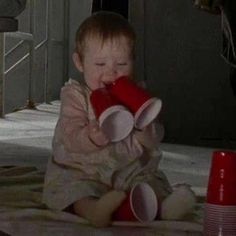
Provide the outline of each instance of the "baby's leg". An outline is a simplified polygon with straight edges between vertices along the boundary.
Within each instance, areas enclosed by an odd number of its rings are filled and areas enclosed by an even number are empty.
[[[194,207],[196,202],[196,198],[195,195],[188,185],[181,185],[175,190],[162,202],[161,213],[161,218],[165,220],[181,220],[184,216],[192,211]]]
[[[118,208],[125,198],[126,196],[125,192],[117,191],[114,190],[109,192],[104,195],[99,199],[94,198],[90,197],[84,198],[74,203],[74,210],[76,214],[87,219],[88,220],[94,225],[98,227],[104,227],[109,225],[110,224],[112,215],[114,211]]]

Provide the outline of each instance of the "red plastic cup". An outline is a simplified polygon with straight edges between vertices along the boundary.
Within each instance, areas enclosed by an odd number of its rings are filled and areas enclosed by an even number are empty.
[[[140,184],[135,185],[128,194],[127,198],[124,201],[120,207],[114,212],[113,216],[113,220],[120,221],[132,221],[149,222],[155,219],[157,215],[158,209],[158,202],[155,193],[152,188],[148,184],[144,183],[140,183]]]
[[[232,151],[215,151],[213,153],[210,172],[208,183],[207,197],[206,201],[211,204],[224,205],[236,205],[236,153]]]
[[[101,128],[105,134],[112,142],[116,142],[123,139],[128,136],[128,134],[132,131],[134,124],[134,119],[132,114],[113,96],[104,88],[103,88],[92,91],[90,98],[91,103],[93,107],[95,114]]]
[[[204,235],[208,236],[215,235],[236,235],[236,170],[236,153],[232,151],[218,151],[213,152],[210,173],[208,183],[207,197],[204,209]]]
[[[142,129],[149,124],[156,118],[159,113],[162,106],[162,104],[161,100],[151,96],[148,91],[138,86],[127,77],[126,76],[122,76],[117,79],[113,84],[108,86],[108,88],[112,94],[113,95],[123,104],[129,108],[130,110],[134,115],[135,128]]]

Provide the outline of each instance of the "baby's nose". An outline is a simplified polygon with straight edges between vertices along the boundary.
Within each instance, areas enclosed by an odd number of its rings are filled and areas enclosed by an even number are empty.
[[[108,76],[112,76],[116,75],[117,71],[115,66],[109,66],[106,71],[106,75]]]
[[[104,82],[107,83],[112,83],[116,80],[117,74],[117,72],[115,68],[111,68],[108,70],[107,71],[104,77]]]

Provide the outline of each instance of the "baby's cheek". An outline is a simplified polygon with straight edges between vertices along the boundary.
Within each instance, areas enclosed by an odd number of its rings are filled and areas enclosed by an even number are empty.
[[[86,80],[86,82],[90,89],[93,90],[98,89],[100,86],[100,82],[95,78],[90,77],[90,78]]]

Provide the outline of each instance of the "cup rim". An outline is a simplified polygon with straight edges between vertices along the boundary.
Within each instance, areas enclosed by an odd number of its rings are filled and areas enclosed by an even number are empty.
[[[139,220],[137,221],[144,222],[149,222],[153,220],[154,220],[157,215],[158,211],[158,203],[156,195],[153,189],[149,184],[145,183],[139,183],[135,185],[134,185],[132,189],[131,190],[129,198],[130,204],[131,209],[133,214],[134,214],[135,218]],[[151,218],[147,220],[145,219],[141,219],[140,216],[139,217],[135,211],[133,201],[132,202],[133,193],[136,188],[136,187],[141,186],[141,185],[147,187],[145,188],[149,188],[150,192],[152,195],[152,199],[154,204],[153,209],[154,209],[152,217],[149,217]]]
[[[126,117],[125,125],[128,127],[124,130],[124,129],[121,131],[127,131],[122,134],[124,135],[121,135],[121,134],[116,137],[109,137],[110,139],[110,141],[115,142],[119,141],[127,137],[132,130],[134,126],[134,122],[133,115],[128,111],[130,110],[126,109],[123,105],[114,105],[108,108],[103,112],[101,114],[98,119],[99,123],[99,125],[101,128],[104,121],[104,120],[116,112],[122,112]]]
[[[141,129],[145,127],[147,125],[153,120],[156,118],[162,107],[162,103],[161,99],[154,97],[153,97],[149,99],[143,104],[142,105],[135,114],[134,116],[135,126],[136,128]],[[154,114],[152,120],[151,118],[147,124],[146,123],[139,126],[138,123],[139,123],[139,119],[143,111],[147,108],[149,108],[147,107],[153,103],[156,103],[157,107],[156,112]]]

